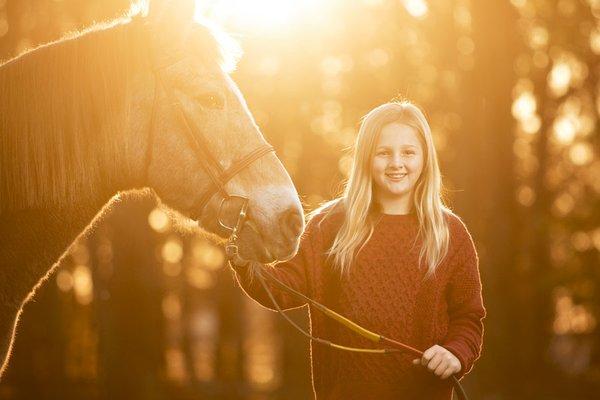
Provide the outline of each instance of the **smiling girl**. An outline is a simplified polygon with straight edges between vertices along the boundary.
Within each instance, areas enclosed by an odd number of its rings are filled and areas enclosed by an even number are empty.
[[[312,212],[296,257],[268,269],[278,279],[368,329],[425,351],[421,360],[406,354],[380,355],[348,353],[311,343],[311,363],[314,394],[316,399],[452,399],[452,385],[448,377],[454,374],[460,378],[470,371],[482,348],[484,309],[476,249],[465,224],[443,204],[441,197],[441,177],[430,128],[422,111],[410,102],[390,102],[375,108],[363,118],[356,142],[352,171],[343,195]],[[367,340],[330,321],[310,306],[310,322],[312,334],[350,347],[373,347]],[[273,307],[267,294],[243,266],[234,267],[239,282],[248,295],[267,307]],[[272,291],[284,310],[305,304],[273,286]]]

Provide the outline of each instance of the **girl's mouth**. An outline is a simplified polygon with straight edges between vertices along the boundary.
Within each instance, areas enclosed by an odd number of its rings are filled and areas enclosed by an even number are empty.
[[[386,173],[385,176],[392,180],[400,180],[407,176],[407,173]]]

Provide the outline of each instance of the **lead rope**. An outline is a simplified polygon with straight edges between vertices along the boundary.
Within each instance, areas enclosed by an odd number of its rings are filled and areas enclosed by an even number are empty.
[[[339,314],[320,303],[308,297],[285,284],[268,272],[262,266],[255,264],[258,267],[253,270],[256,276],[279,314],[306,337],[315,342],[334,348],[341,350],[354,352],[369,353],[388,354],[402,352],[408,352],[421,359],[423,352],[405,344],[372,332]],[[312,335],[297,324],[283,311],[265,281],[264,276],[281,288],[296,297],[303,299],[328,316],[354,332],[372,341],[387,344],[393,348],[374,349],[347,347]],[[451,376],[454,389],[461,400],[469,400],[464,389],[454,374]]]
[[[310,340],[323,345],[340,350],[362,353],[388,354],[402,352],[408,352],[419,358],[424,354],[420,350],[373,332],[365,328],[296,290],[282,282],[270,273],[258,263],[254,263],[254,273],[279,314],[296,329]],[[392,347],[379,349],[350,347],[338,344],[322,338],[316,337],[301,327],[288,316],[281,308],[267,284],[265,280],[265,276],[277,286],[290,294],[307,302],[326,315],[344,326],[348,329],[373,342],[388,345]],[[225,246],[226,257],[231,268],[235,264],[246,265],[250,264],[239,256],[237,241],[239,232],[244,225],[247,214],[248,202],[246,201],[240,210],[239,216],[235,226],[228,227],[220,221],[222,226],[231,230],[231,234]],[[456,376],[452,375],[452,381],[454,389],[461,400],[468,400],[466,393]]]

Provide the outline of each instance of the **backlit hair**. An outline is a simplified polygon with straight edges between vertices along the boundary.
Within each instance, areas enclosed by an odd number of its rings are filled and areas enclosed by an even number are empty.
[[[344,220],[329,251],[329,256],[333,258],[334,265],[344,274],[348,271],[362,248],[368,241],[373,233],[376,222],[377,207],[374,203],[373,184],[371,169],[374,153],[383,127],[391,123],[397,123],[413,127],[418,133],[424,156],[423,169],[414,189],[414,207],[419,223],[417,238],[422,238],[423,245],[420,252],[419,263],[427,266],[427,277],[431,276],[448,252],[449,235],[444,213],[449,211],[443,203],[441,196],[441,175],[429,125],[422,111],[410,101],[384,103],[370,111],[362,120],[355,146],[353,163],[350,176],[341,199],[337,200],[343,208]]]

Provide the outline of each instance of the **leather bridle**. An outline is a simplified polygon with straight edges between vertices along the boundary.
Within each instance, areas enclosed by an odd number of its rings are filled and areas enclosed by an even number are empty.
[[[253,264],[257,267],[253,271],[272,302],[278,313],[300,332],[311,340],[326,346],[340,350],[363,353],[388,354],[403,352],[408,352],[419,358],[423,355],[421,351],[412,347],[371,331],[346,318],[320,303],[295,290],[279,280],[258,264]],[[273,146],[266,144],[260,146],[240,159],[235,161],[225,170],[209,150],[210,146],[206,139],[184,112],[182,106],[171,94],[165,85],[160,74],[162,69],[174,64],[170,64],[166,66],[154,69],[155,79],[154,95],[146,155],[146,175],[152,159],[152,150],[158,99],[158,88],[162,87],[169,100],[175,107],[185,124],[184,133],[197,158],[203,169],[210,178],[210,183],[195,204],[192,218],[199,220],[207,204],[216,193],[221,194],[222,200],[217,216],[218,223],[230,233],[225,249],[228,262],[238,265],[245,263],[249,264],[239,254],[238,242],[239,234],[245,223],[247,218],[249,199],[242,196],[229,195],[225,187],[226,183],[241,171],[248,167],[256,160],[274,151]],[[276,300],[266,282],[265,277],[279,287],[292,295],[309,303],[329,317],[351,330],[373,342],[390,347],[380,348],[358,348],[345,346],[314,336],[301,327],[285,314]],[[236,222],[231,225],[224,223],[222,216],[225,204],[228,200],[234,198],[240,200],[240,206]],[[454,388],[461,400],[468,400],[467,395],[456,377],[452,376]]]
[[[211,152],[209,142],[184,111],[181,105],[168,89],[161,76],[161,71],[181,61],[181,59],[170,64],[154,68],[155,84],[153,100],[146,153],[145,168],[147,178],[150,165],[153,155],[153,147],[159,92],[159,87],[164,91],[169,101],[180,116],[185,126],[183,133],[188,143],[195,154],[198,161],[210,180],[209,184],[192,207],[193,211],[190,217],[198,222],[207,204],[215,194],[220,194],[224,200],[230,197],[225,186],[230,180],[257,160],[275,150],[269,143],[261,145],[241,158],[234,161],[226,170]]]

